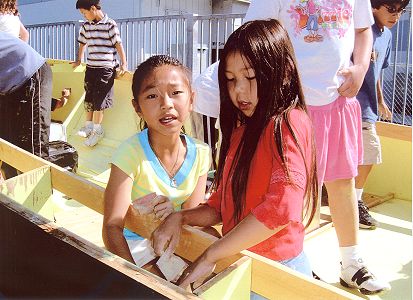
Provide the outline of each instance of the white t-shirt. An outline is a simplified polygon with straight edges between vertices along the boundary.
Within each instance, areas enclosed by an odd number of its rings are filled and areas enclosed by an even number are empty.
[[[0,14],[0,31],[8,33],[14,36],[19,37],[20,33],[20,25],[21,23],[19,17],[12,14]]]
[[[194,111],[210,117],[217,118],[219,114],[220,107],[219,94],[218,71],[219,61],[209,66],[209,67],[196,77],[192,85],[195,92]]]
[[[372,14],[370,1],[365,0],[252,0],[244,21],[273,18],[279,20],[287,30],[294,47],[307,105],[320,106],[334,102],[339,96],[337,89],[343,81],[342,76],[338,75],[338,71],[351,65],[351,57],[354,46],[354,28],[369,28],[374,22]]]

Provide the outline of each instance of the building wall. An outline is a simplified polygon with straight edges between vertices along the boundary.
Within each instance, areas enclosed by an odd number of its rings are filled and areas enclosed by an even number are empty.
[[[242,13],[246,13],[250,1],[242,0],[212,0],[212,13],[215,14],[226,14],[237,13],[235,14]]]
[[[212,9],[211,0],[102,0],[102,8],[112,19],[120,19],[142,17],[191,13],[201,15],[205,15],[212,14]],[[81,20],[82,16],[75,8],[75,1],[61,0],[19,0],[19,10],[24,24],[28,25],[48,23]]]

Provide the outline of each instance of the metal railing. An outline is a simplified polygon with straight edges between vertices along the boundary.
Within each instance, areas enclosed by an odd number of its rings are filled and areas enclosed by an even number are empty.
[[[77,40],[80,24],[79,22],[60,22],[62,23],[43,24],[27,26],[30,35],[30,39],[29,41],[30,45],[44,57],[46,58],[68,60],[75,60],[76,58],[78,46],[77,44]]]
[[[118,24],[122,40],[128,60],[128,68],[133,71],[138,64],[154,54],[167,54],[177,58],[193,71],[194,76],[200,73],[209,65],[219,59],[219,54],[230,34],[242,24],[244,14],[232,14],[228,15],[211,15],[207,16],[185,15],[161,16],[115,20]],[[395,29],[393,35],[393,46],[392,57],[389,68],[384,71],[382,77],[384,97],[393,113],[392,122],[405,125],[412,125],[412,105],[411,40],[411,10],[409,9]],[[76,42],[81,22],[64,22],[58,23],[26,26],[30,33],[30,45],[44,57],[56,59],[76,60],[78,46]]]
[[[385,69],[382,74],[383,94],[384,98],[392,113],[392,118],[391,122],[399,124],[412,126],[412,60],[411,52],[412,46],[411,33],[412,27],[411,9],[410,6],[406,13],[402,17],[393,30],[392,54],[390,63],[388,68]]]

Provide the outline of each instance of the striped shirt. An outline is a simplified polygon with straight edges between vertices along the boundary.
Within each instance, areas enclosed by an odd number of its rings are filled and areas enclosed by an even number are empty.
[[[79,43],[87,45],[88,49],[87,60],[87,66],[92,67],[107,67],[111,68],[116,66],[118,64],[116,58],[117,51],[115,47],[116,43],[121,43],[119,32],[116,22],[105,15],[101,21],[95,22],[86,20],[80,29],[78,40]]]

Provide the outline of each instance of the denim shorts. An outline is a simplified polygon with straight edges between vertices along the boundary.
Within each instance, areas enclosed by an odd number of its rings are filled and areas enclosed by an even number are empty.
[[[288,267],[305,275],[312,277],[312,271],[309,260],[303,250],[300,254],[293,258],[278,262]]]

